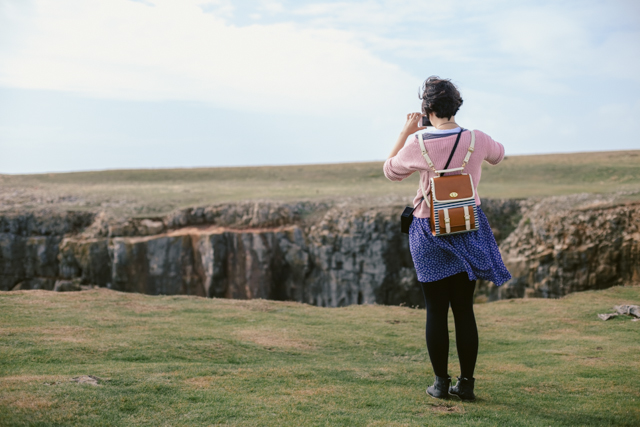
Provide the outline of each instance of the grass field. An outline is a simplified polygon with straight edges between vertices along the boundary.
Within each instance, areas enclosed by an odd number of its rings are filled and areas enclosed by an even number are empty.
[[[513,300],[475,305],[480,334],[480,354],[476,373],[478,402],[436,401],[425,395],[425,388],[433,380],[424,341],[425,311],[403,307],[363,306],[329,309],[287,302],[222,300],[180,296],[149,296],[100,290],[71,293],[20,291],[0,294],[0,425],[167,426],[215,425],[276,426],[415,426],[419,425],[502,426],[640,426],[640,389],[638,385],[640,366],[640,323],[621,317],[605,322],[596,318],[597,313],[610,312],[613,304],[640,303],[640,286],[573,294],[558,300],[535,299]],[[102,378],[98,386],[70,382],[71,378],[89,374]],[[458,374],[454,345],[451,343],[450,374]]]
[[[410,200],[418,190],[417,174],[402,182],[390,182],[382,174],[382,162],[365,163],[285,166],[192,169],[127,170],[29,175],[0,175],[0,210],[35,209],[45,207],[58,209],[105,210],[116,214],[139,215],[160,215],[177,208],[253,199],[266,199],[284,201],[313,200],[334,200],[338,198],[358,196],[366,200],[391,197]],[[619,190],[639,193],[631,198],[640,198],[640,150],[628,151],[521,156],[507,157],[497,168],[485,164],[479,191],[482,197],[501,198],[514,198],[581,193],[611,193]]]

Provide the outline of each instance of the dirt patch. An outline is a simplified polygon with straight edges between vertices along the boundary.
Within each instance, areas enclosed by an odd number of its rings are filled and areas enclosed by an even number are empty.
[[[67,326],[61,326],[57,327],[48,327],[44,328],[38,327],[32,327],[4,328],[0,329],[0,336],[8,336],[17,335],[21,336],[30,335],[46,341],[70,342],[74,343],[83,342],[86,340],[81,336],[90,328]]]
[[[430,406],[430,411],[438,413],[464,413],[464,408],[460,405],[449,403],[438,403]]]
[[[516,372],[530,372],[534,369],[521,364],[508,364],[504,363],[506,364],[502,364],[498,367],[497,367],[496,371],[501,373]]]
[[[205,376],[201,377],[196,377],[185,380],[186,383],[199,389],[204,388],[211,388],[212,384],[220,377],[210,376]]]
[[[216,302],[221,303],[227,306],[231,306],[234,308],[239,308],[251,311],[264,312],[271,312],[280,310],[286,307],[297,308],[316,308],[307,304],[294,301],[281,301],[267,300],[259,298],[255,299],[247,300],[225,299],[214,299]]]
[[[22,395],[20,396],[8,396],[0,398],[0,406],[9,406],[14,408],[32,411],[38,410],[47,409],[52,406],[53,402],[49,400],[37,397],[33,397],[32,395]]]
[[[521,389],[527,393],[532,394],[541,394],[556,393],[560,392],[561,387],[565,391],[567,391],[566,387],[562,387],[555,383],[547,382],[541,382],[534,386],[522,387]]]
[[[368,424],[367,423],[367,427],[406,427],[409,425],[405,423],[391,422],[387,420],[383,420],[385,421],[375,421]]]
[[[338,393],[339,391],[338,387],[332,386],[330,387],[321,387],[304,389],[300,390],[296,390],[292,391],[292,396],[304,398],[314,396],[319,396],[334,395]]]
[[[57,341],[74,343],[85,342],[86,340],[83,336],[86,332],[90,330],[89,328],[80,327],[62,326],[63,327],[47,328],[37,329],[37,331],[45,336],[44,340],[49,341]]]
[[[118,302],[114,304],[120,308],[124,308],[132,311],[138,314],[142,314],[146,313],[163,311],[168,312],[175,311],[176,308],[162,305],[157,305],[145,304],[133,301],[127,301],[125,302]]]
[[[244,341],[249,341],[259,345],[263,346],[267,349],[276,348],[280,348],[304,350],[311,350],[316,347],[312,343],[295,337],[290,331],[284,330],[252,329],[245,329],[237,333],[238,338]]]
[[[578,361],[579,364],[583,366],[587,366],[591,367],[595,366],[602,367],[611,367],[617,364],[616,363],[605,357],[587,356],[589,357],[580,358]]]
[[[8,392],[9,388],[18,387],[28,384],[44,384],[53,383],[66,380],[66,377],[58,376],[43,375],[39,376],[31,375],[20,375],[18,376],[0,377],[0,390],[6,391],[0,394],[0,407],[12,407],[20,410],[35,411],[50,408],[53,403],[52,401],[41,397],[35,397],[32,393],[28,393],[24,391],[14,391]]]
[[[4,388],[10,385],[15,385],[25,383],[45,383],[49,384],[57,382],[64,381],[66,377],[61,376],[41,375],[20,375],[18,376],[14,376],[0,377],[0,388]]]
[[[385,381],[385,380],[389,379],[389,375],[395,374],[396,370],[387,368],[371,368],[373,369],[363,370],[357,369],[353,371],[357,378],[373,380]]]
[[[277,305],[270,302],[266,300],[260,299],[255,299],[253,300],[246,300],[248,301],[237,300],[233,302],[233,306],[251,311],[264,312],[270,312],[274,311],[278,308]]]
[[[81,337],[70,335],[66,336],[53,336],[45,337],[42,341],[53,342],[79,343],[86,342],[86,339],[85,339]]]
[[[564,328],[562,329],[556,329],[548,332],[548,333],[539,335],[540,339],[555,341],[560,341],[567,340],[570,336],[569,340],[580,339],[578,340],[601,341],[608,339],[602,336],[586,335],[576,329]],[[565,324],[567,322],[561,321]]]
[[[53,291],[43,290],[16,290],[9,293],[3,293],[3,297],[9,297],[14,298],[10,301],[15,305],[52,305],[60,303],[54,300],[55,294]]]

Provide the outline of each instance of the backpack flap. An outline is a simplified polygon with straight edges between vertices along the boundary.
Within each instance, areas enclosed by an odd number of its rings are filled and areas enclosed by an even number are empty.
[[[466,174],[431,178],[431,193],[434,203],[448,203],[475,200],[475,191],[471,175]]]

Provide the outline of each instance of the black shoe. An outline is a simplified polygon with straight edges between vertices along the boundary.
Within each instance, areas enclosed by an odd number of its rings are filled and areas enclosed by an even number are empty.
[[[453,395],[458,396],[461,400],[466,401],[474,401],[476,398],[473,391],[475,379],[471,378],[472,379],[458,377],[458,380],[455,386],[449,388],[448,392]]]
[[[427,389],[427,394],[435,398],[444,399],[449,398],[449,389],[451,382],[451,377],[440,377],[436,376],[434,384]]]

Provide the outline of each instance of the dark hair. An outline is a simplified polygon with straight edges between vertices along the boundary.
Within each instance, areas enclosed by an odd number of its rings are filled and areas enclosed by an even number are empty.
[[[455,85],[448,79],[441,79],[437,76],[431,76],[425,81],[421,90],[422,94],[418,96],[422,99],[422,109],[424,114],[428,114],[434,112],[438,118],[449,118],[456,114],[463,102],[459,91]]]

